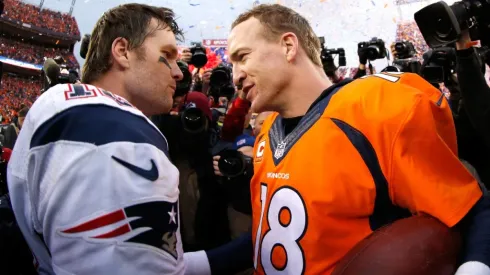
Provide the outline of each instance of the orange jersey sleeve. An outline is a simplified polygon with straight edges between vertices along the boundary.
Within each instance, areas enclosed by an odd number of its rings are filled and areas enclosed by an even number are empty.
[[[388,176],[390,187],[391,196],[396,204],[409,209],[414,212],[423,212],[431,215],[439,219],[447,225],[452,226],[459,222],[473,206],[480,197],[482,193],[476,181],[466,169],[457,156],[457,149],[456,138],[450,109],[446,100],[434,102],[429,95],[422,93],[418,97],[411,110],[399,129],[392,146],[391,166]]]

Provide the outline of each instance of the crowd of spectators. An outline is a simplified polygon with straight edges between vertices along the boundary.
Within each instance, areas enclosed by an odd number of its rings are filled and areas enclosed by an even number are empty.
[[[24,106],[31,106],[35,99],[39,96],[42,84],[40,78],[24,77],[6,73],[2,75],[0,87],[0,114],[4,123],[8,123],[13,113],[19,110]]]
[[[41,45],[32,44],[28,42],[18,41],[3,37],[0,36],[0,56],[7,57],[16,60],[38,65],[42,65],[44,61],[43,57],[53,58],[57,56],[62,56],[65,60],[69,68],[78,68],[79,65],[75,57],[72,52],[68,49],[57,48],[40,46]]]
[[[4,12],[1,16],[46,29],[57,32],[78,36],[80,35],[79,29],[76,21],[74,17],[68,14],[50,10],[48,9],[41,9],[37,6],[36,6],[22,2],[19,0],[4,0],[5,7]]]

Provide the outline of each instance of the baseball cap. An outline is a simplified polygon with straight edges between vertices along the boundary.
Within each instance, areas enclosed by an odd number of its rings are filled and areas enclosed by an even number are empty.
[[[244,147],[248,146],[253,147],[255,142],[255,137],[248,135],[244,134],[237,137],[237,138],[234,143],[233,146],[235,150],[237,150],[243,147]]]
[[[211,122],[212,120],[212,113],[209,104],[207,96],[200,92],[194,92],[191,92],[186,95],[185,105],[190,104],[192,103],[206,115]]]

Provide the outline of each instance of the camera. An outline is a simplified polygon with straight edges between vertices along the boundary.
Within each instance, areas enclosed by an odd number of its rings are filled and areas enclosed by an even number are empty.
[[[192,42],[192,46],[190,47],[190,51],[192,55],[191,60],[189,64],[193,65],[198,68],[201,68],[205,66],[207,62],[206,49],[201,43],[197,42]]]
[[[415,59],[399,59],[393,61],[392,65],[388,66],[381,71],[382,72],[400,72],[415,73],[420,75],[421,71],[421,65],[419,61]]]
[[[229,101],[233,96],[235,92],[234,86],[232,82],[232,70],[229,66],[224,63],[220,63],[219,65],[212,70],[210,78],[210,93],[217,103],[218,97],[227,97]]]
[[[189,103],[184,105],[179,113],[183,128],[187,133],[194,134],[200,133],[206,130],[208,123],[206,116],[201,109],[200,109],[193,103]]]
[[[427,6],[415,13],[415,20],[423,36],[429,47],[434,48],[445,46],[455,42],[459,39],[462,30],[469,29],[472,40],[480,40],[483,46],[490,46],[490,1],[486,0],[465,0],[456,2],[449,7],[444,1],[440,1]]]
[[[245,154],[235,150],[227,149],[222,151],[218,154],[220,158],[218,162],[218,166],[221,173],[226,177],[236,177],[242,175],[253,175],[253,169],[252,158],[244,155]]]
[[[337,69],[337,67],[334,62],[334,56],[332,55],[338,55],[339,57],[339,67],[344,66],[346,66],[345,50],[342,48],[332,49],[328,49],[324,46],[325,42],[324,37],[318,37],[320,41],[321,45],[321,60],[323,67],[324,70],[327,75],[328,76],[332,77]]]
[[[378,59],[382,59],[387,57],[387,50],[385,46],[385,42],[381,39],[374,37],[369,41],[365,42],[360,42],[358,45],[358,51],[361,52],[365,52],[368,59],[368,60],[373,61]]]
[[[406,59],[414,57],[416,55],[416,51],[414,46],[411,42],[407,41],[404,41],[400,42],[396,42],[394,46],[395,48],[396,53],[395,58],[398,59]]]
[[[448,84],[452,83],[450,77],[454,72],[456,65],[456,56],[455,49],[450,47],[439,47],[441,48],[432,49],[423,54],[424,62],[421,73],[422,77],[429,82],[433,84],[443,83]]]
[[[174,97],[183,96],[189,92],[192,82],[192,76],[189,70],[188,65],[184,62],[179,60],[178,62],[177,60],[177,64],[180,70],[182,71],[183,75],[183,79],[177,82],[176,84],[176,88],[175,92]]]
[[[44,86],[42,92],[43,92],[54,86],[58,84],[75,84],[79,78],[79,75],[77,71],[72,69],[68,70],[65,64],[65,60],[60,56],[53,58],[44,58],[43,68],[41,72],[43,76],[44,80]]]

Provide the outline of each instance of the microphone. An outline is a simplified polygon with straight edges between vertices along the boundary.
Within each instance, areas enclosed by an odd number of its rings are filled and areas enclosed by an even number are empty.
[[[83,38],[82,38],[80,50],[80,56],[84,59],[85,59],[88,52],[91,36],[92,35],[86,34],[85,34]]]
[[[48,83],[47,83],[49,87],[51,87],[57,84],[58,84],[58,80],[60,73],[60,67],[56,61],[52,58],[47,58],[44,63],[43,66],[43,71],[46,79]]]

